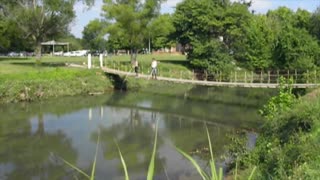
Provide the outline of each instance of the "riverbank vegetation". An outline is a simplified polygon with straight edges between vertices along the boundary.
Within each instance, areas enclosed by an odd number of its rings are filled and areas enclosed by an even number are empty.
[[[320,174],[319,172],[320,156],[318,149],[320,148],[320,116],[319,112],[320,106],[320,94],[318,89],[300,98],[295,98],[291,91],[291,88],[285,88],[283,85],[280,89],[279,95],[272,98],[270,100],[261,111],[266,120],[266,121],[262,128],[257,141],[256,147],[251,152],[242,148],[246,145],[238,142],[238,151],[233,151],[233,157],[239,159],[242,168],[245,175],[247,168],[253,165],[257,165],[257,179],[317,179]]]
[[[31,101],[50,98],[51,97],[72,96],[82,94],[102,94],[109,90],[113,90],[113,86],[110,80],[106,77],[102,71],[98,70],[94,70],[88,71],[88,70],[59,67],[51,67],[31,66],[31,67],[4,65],[8,68],[6,73],[0,75],[0,103],[16,102],[21,101]],[[11,74],[7,71],[13,72]],[[19,69],[17,73],[17,68]]]

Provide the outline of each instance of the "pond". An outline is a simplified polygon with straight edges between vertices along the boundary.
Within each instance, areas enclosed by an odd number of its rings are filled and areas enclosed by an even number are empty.
[[[96,179],[120,180],[125,178],[115,141],[118,143],[127,166],[130,179],[137,180],[145,180],[152,152],[156,127],[158,124],[158,137],[156,155],[155,179],[201,179],[197,172],[190,162],[180,155],[175,146],[190,154],[206,169],[207,161],[201,150],[208,146],[208,142],[204,124],[208,126],[213,147],[214,155],[217,161],[217,166],[223,166],[223,162],[220,158],[225,152],[225,146],[230,143],[228,136],[236,133],[242,130],[246,130],[251,144],[255,141],[254,131],[262,124],[262,120],[257,111],[276,90],[193,87],[172,95],[138,92],[116,92],[101,96],[91,96],[67,97],[40,102],[0,105],[0,179],[26,180],[31,179],[85,179],[85,177],[74,170],[64,163],[63,159],[69,162],[90,175],[95,154],[98,134],[100,139],[98,148],[96,170]]]

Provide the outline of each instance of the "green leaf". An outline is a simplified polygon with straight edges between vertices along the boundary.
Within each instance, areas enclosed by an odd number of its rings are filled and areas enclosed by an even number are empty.
[[[129,177],[126,164],[121,152],[120,148],[119,147],[119,146],[115,140],[114,141],[117,147],[121,161],[125,174],[125,179],[128,180],[129,180]]]
[[[177,151],[180,153],[191,162],[194,167],[195,167],[202,178],[204,180],[208,180],[209,178],[205,173],[200,167],[198,163],[189,155],[178,148],[176,146]]]
[[[153,178],[154,173],[155,161],[156,148],[157,142],[157,136],[158,126],[158,122],[157,120],[156,126],[155,137],[153,150],[151,159],[148,170],[147,180],[152,180]]]

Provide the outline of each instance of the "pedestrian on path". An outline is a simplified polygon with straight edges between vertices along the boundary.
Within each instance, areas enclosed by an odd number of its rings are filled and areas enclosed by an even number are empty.
[[[139,66],[138,60],[136,59],[134,59],[133,64],[134,70],[136,74],[136,76],[138,76]]]
[[[151,66],[152,70],[151,71],[152,79],[157,79],[157,65],[158,63],[155,58],[152,58]]]

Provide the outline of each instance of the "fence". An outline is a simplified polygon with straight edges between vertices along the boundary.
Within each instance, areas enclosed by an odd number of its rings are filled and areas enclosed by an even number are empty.
[[[159,66],[158,69],[158,75],[164,77],[180,79],[199,80],[221,82],[249,83],[268,83],[273,84],[278,83],[280,77],[284,77],[288,79],[292,79],[294,84],[301,84],[318,83],[320,79],[320,73],[315,70],[280,70],[258,71],[254,71],[238,70],[226,73],[221,71],[208,73],[207,71],[197,70],[177,70]],[[110,68],[127,72],[134,71],[130,62],[111,61],[107,61],[105,65]],[[149,64],[139,63],[139,73],[142,74],[148,75],[152,72]]]

